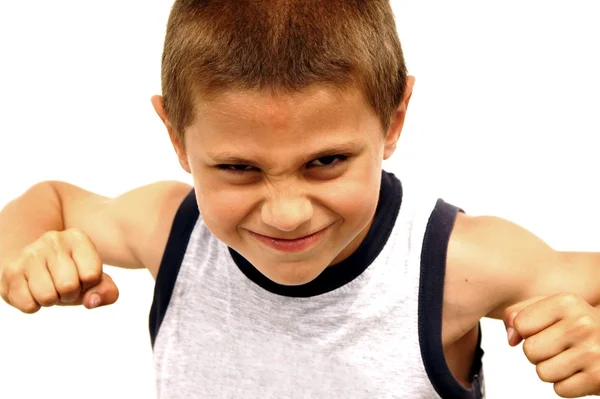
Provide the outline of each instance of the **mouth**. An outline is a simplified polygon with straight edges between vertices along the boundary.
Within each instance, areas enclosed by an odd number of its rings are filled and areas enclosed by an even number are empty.
[[[263,243],[274,249],[284,252],[298,252],[306,249],[317,243],[328,229],[330,226],[324,228],[308,235],[292,239],[272,237],[259,234],[252,231],[249,231],[251,235]]]

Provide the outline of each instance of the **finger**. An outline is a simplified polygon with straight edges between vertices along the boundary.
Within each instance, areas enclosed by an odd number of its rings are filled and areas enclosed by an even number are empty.
[[[514,319],[514,315],[518,314],[520,312],[524,309],[543,299],[547,297],[539,296],[540,297],[535,297],[510,305],[506,307],[503,313],[503,321],[506,327],[513,327],[512,323]]]
[[[523,341],[523,339],[515,330],[512,336],[510,340],[509,338],[509,345],[513,346],[517,346],[519,344]],[[510,335],[510,332],[509,333]]]
[[[509,345],[515,346],[522,342],[523,338],[516,329],[514,323],[515,318],[521,311],[546,297],[534,297],[524,301],[523,301],[505,308],[504,312],[503,319],[507,333]]]
[[[7,267],[0,269],[0,296],[4,301],[8,303],[9,302],[8,298],[9,288],[8,282],[10,279],[10,272],[9,274]]]
[[[564,380],[574,375],[583,369],[582,351],[577,348],[572,348],[562,352],[555,356],[539,363],[536,366],[536,371],[539,377],[542,381],[552,383]]]
[[[89,289],[83,296],[83,305],[90,309],[100,306],[110,305],[116,302],[119,296],[119,291],[116,285],[110,276],[103,272],[100,282],[95,286]]]
[[[564,380],[554,383],[554,391],[561,397],[566,398],[578,398],[590,395],[598,395],[600,392],[599,376],[586,372],[579,372]]]
[[[8,300],[9,304],[25,313],[31,314],[37,312],[41,307],[34,299],[29,290],[28,283],[24,275],[15,278],[10,284],[8,296]]]
[[[534,365],[557,356],[571,346],[572,341],[567,333],[569,325],[568,321],[562,320],[557,323],[534,335],[526,339],[523,345],[523,351],[530,362]]]
[[[50,252],[47,257],[48,269],[61,302],[66,303],[73,303],[79,298],[81,291],[81,287],[77,268],[68,254],[64,249],[58,249],[55,251]]]
[[[55,288],[55,286],[49,271],[45,262],[41,259],[34,264],[29,265],[24,274],[27,281],[29,290],[34,300],[40,305],[46,307],[55,305],[59,300],[59,296]]]
[[[556,297],[548,297],[531,304],[520,311],[514,319],[514,326],[519,335],[526,339],[531,336],[536,334],[542,331],[561,320],[565,314],[562,307],[557,305],[558,301]]]
[[[70,254],[76,266],[83,291],[86,291],[100,282],[102,277],[102,262],[98,253],[92,241],[84,234],[74,229],[67,238],[70,249]]]
[[[505,317],[505,326],[507,330],[507,335],[508,341],[510,346],[515,346],[522,342],[523,338],[519,335],[514,327],[514,319],[518,313],[514,312],[509,315]]]

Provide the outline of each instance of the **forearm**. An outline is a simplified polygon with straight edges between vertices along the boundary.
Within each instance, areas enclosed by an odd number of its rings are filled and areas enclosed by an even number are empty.
[[[564,292],[578,295],[585,299],[589,304],[595,307],[600,307],[600,252],[585,252],[563,251],[558,253],[560,260],[559,266],[554,270],[548,270],[548,276],[554,278],[545,278],[546,284],[552,288],[555,293]]]
[[[0,212],[0,269],[4,263],[13,258],[25,247],[35,241],[44,233],[48,231],[64,231],[61,202],[57,192],[49,182],[42,182],[33,186],[20,196],[8,203]]]

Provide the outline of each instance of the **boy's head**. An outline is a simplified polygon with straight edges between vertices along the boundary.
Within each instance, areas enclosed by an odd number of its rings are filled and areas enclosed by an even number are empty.
[[[269,278],[281,284],[298,285],[314,279],[328,266],[344,259],[356,249],[368,231],[377,205],[381,174],[381,162],[394,152],[412,90],[413,78],[407,76],[392,10],[387,0],[184,0],[175,2],[168,23],[162,66],[163,97],[153,97],[153,105],[166,126],[183,168],[193,175],[199,208],[206,225],[217,237],[244,256]]]

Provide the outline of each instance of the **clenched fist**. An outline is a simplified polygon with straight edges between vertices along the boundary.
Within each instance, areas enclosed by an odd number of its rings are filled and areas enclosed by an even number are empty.
[[[509,345],[514,346],[524,340],[523,351],[530,362],[536,366],[537,373],[542,381],[553,383],[557,395],[566,398],[573,398],[600,394],[600,311],[587,303],[582,297],[568,294],[558,294],[550,297],[534,298],[512,306],[505,311],[504,321],[508,331]]]
[[[119,292],[111,278],[102,271],[102,262],[93,243],[85,233],[75,228],[60,232],[53,231],[45,233],[36,241],[25,248],[16,259],[0,260],[0,295],[4,301],[25,313],[36,313],[42,306],[65,305],[84,305],[88,308],[111,304],[118,300]]]

